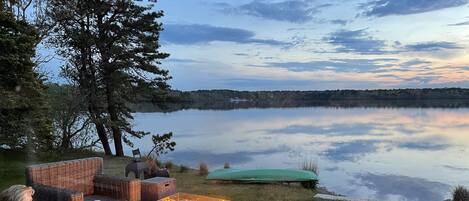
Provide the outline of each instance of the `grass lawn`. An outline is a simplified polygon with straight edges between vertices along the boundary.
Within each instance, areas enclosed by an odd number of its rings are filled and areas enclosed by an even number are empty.
[[[178,192],[184,192],[223,198],[232,200],[261,201],[267,201],[306,200],[311,201],[313,196],[317,191],[305,189],[298,185],[291,185],[291,186],[276,184],[237,184],[217,183],[206,181],[203,176],[199,176],[197,170],[189,170],[185,172],[180,172],[178,166],[174,166],[171,171],[171,176],[176,178]],[[14,184],[24,184],[25,180],[24,167],[28,164],[80,158],[91,156],[100,156],[99,154],[93,153],[70,153],[58,155],[50,154],[45,156],[30,158],[19,153],[10,153],[0,152],[0,181],[0,191]],[[130,158],[122,158],[110,157],[104,156],[104,173],[109,175],[124,176],[124,166],[130,162]]]

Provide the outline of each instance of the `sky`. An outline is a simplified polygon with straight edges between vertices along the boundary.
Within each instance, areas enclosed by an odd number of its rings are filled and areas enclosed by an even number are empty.
[[[162,62],[162,67],[169,70],[173,78],[170,82],[173,89],[182,90],[215,89],[256,90],[306,90],[404,88],[469,87],[469,0],[285,0],[240,0],[236,1],[222,0],[159,0],[152,8],[156,10],[163,10],[165,14],[161,21],[165,30],[161,34],[162,51],[170,53],[170,57]],[[52,81],[61,81],[57,76],[60,62],[54,59],[40,68],[49,73]],[[40,50],[46,55],[51,50]]]

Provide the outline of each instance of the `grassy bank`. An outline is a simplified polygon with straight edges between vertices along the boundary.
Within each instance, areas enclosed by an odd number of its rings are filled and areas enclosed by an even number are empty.
[[[196,170],[190,169],[185,172],[180,172],[179,167],[175,165],[171,170],[171,176],[177,179],[177,191],[223,198],[234,200],[254,200],[258,201],[293,200],[311,200],[316,191],[305,189],[298,185],[286,186],[288,185],[270,184],[259,185],[253,184],[223,184],[206,181],[203,176],[199,176]],[[58,154],[42,154],[41,156],[29,157],[19,152],[0,152],[0,186],[0,190],[14,184],[24,184],[25,178],[24,168],[29,164],[64,160],[94,156],[101,156],[101,154],[81,152]],[[104,170],[105,174],[120,176],[124,176],[124,166],[130,162],[129,158],[103,157],[104,159]]]

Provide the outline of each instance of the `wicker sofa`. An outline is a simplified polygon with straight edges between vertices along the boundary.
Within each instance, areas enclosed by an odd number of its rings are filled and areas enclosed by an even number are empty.
[[[34,197],[34,201],[80,201],[91,200],[112,201],[116,200],[137,201],[141,201],[141,187],[140,180],[102,175],[103,169],[103,159],[98,157],[89,158],[34,165],[28,166],[26,170],[27,179],[26,183],[34,188],[35,192]]]

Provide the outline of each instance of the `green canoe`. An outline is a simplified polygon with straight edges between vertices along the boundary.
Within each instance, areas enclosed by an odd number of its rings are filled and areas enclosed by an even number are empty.
[[[238,181],[240,182],[259,183],[282,182],[299,182],[306,183],[308,182],[317,183],[318,177],[314,172],[302,170],[286,169],[245,169],[247,170],[239,169],[219,169],[221,170],[216,170],[208,174],[206,178],[208,180]]]

